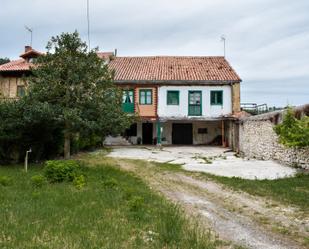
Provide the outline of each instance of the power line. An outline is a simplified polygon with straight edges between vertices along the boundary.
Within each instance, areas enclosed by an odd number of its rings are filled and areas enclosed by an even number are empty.
[[[87,30],[88,36],[88,49],[90,52],[91,47],[90,49],[90,22],[89,7],[89,0],[87,0],[87,24],[88,32]]]

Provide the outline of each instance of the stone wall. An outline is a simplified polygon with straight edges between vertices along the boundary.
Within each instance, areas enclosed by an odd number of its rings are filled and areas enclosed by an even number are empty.
[[[278,142],[278,137],[273,128],[275,124],[281,121],[282,117],[282,112],[278,112],[271,114],[254,116],[241,120],[239,128],[239,150],[245,157],[266,160],[275,160],[289,166],[300,167],[300,168],[309,169],[309,148],[298,149],[294,148],[288,148],[284,146]]]

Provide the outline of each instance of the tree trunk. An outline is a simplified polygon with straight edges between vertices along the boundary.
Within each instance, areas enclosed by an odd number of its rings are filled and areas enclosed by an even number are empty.
[[[71,143],[70,145],[71,136],[70,134],[68,122],[67,121],[65,125],[64,136],[64,159],[70,159],[70,147]]]

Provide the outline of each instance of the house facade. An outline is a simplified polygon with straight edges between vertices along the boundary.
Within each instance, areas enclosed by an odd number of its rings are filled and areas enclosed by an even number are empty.
[[[179,57],[160,56],[156,57],[115,57],[109,64],[110,69],[115,71],[115,83],[123,89],[123,108],[127,113],[137,113],[141,120],[130,127],[124,135],[132,144],[192,144],[196,145],[203,144],[217,144],[230,145],[235,138],[234,130],[235,114],[240,111],[240,82],[242,81],[224,57]]]

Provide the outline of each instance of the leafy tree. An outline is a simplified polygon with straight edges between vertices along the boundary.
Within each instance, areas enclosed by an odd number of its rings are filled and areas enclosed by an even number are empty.
[[[279,142],[289,147],[304,147],[309,146],[309,117],[305,116],[300,119],[296,119],[293,111],[290,107],[284,116],[283,121],[281,124],[276,125],[274,129],[277,134],[278,134],[279,138]]]
[[[80,38],[76,30],[74,33],[62,33],[60,36],[52,37],[47,46],[47,54],[38,58],[32,70],[33,77],[29,79],[29,92],[25,99],[35,105],[46,105],[49,109],[53,111],[53,120],[60,124],[63,129],[64,149],[64,156],[66,159],[70,157],[70,150],[71,140],[79,134],[96,135],[103,139],[106,135],[119,133],[129,126],[130,122],[130,118],[121,110],[121,91],[113,84],[113,78],[106,64],[96,54],[97,50],[88,51],[87,45]]]
[[[10,59],[6,57],[4,58],[0,58],[0,65],[10,62]]]

